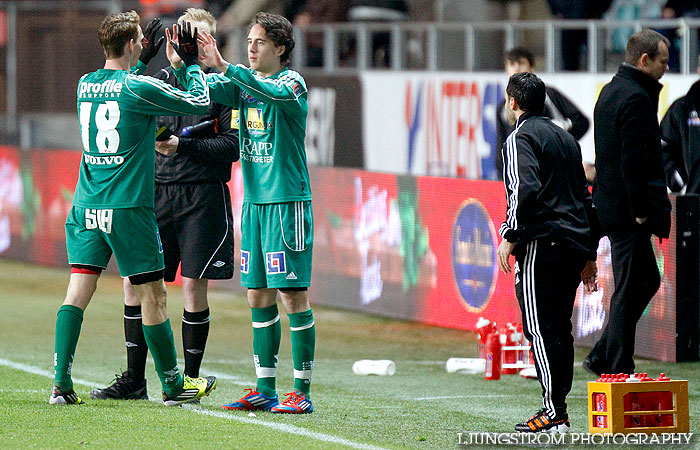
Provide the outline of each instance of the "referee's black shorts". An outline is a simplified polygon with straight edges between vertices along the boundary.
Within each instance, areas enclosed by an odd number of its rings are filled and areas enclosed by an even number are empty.
[[[234,251],[233,222],[229,189],[224,182],[209,184],[155,184],[155,209],[164,253],[165,267],[164,281],[174,281],[180,262],[182,276],[197,279],[230,279],[233,275],[233,257]]]

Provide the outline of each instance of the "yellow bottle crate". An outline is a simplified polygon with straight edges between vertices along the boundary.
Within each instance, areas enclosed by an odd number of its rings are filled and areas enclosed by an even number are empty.
[[[668,381],[621,382],[588,382],[588,410],[589,432],[600,434],[610,433],[614,434],[643,433],[647,434],[668,433],[689,433],[688,380],[670,380]],[[666,403],[666,409],[660,409],[659,398],[665,399],[660,403]],[[658,405],[650,408],[650,403]],[[636,410],[645,406],[646,410]]]

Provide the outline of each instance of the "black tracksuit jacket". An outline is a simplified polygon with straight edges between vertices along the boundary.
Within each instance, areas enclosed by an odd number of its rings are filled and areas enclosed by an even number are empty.
[[[545,109],[543,115],[551,119],[561,126],[572,135],[575,139],[580,140],[588,130],[590,126],[590,121],[567,97],[555,88],[547,86],[546,91]],[[496,123],[497,127],[497,151],[495,157],[495,164],[498,171],[499,177],[502,177],[503,165],[504,164],[500,150],[503,146],[507,138],[512,132],[514,128],[508,121],[505,111],[505,101],[501,101],[497,108],[497,119]]]
[[[505,168],[505,185],[507,197],[507,208],[506,219],[500,227],[500,235],[509,242],[516,243],[514,254],[521,252],[527,243],[536,239],[544,239],[558,242],[587,255],[588,260],[595,260],[599,234],[597,220],[587,186],[579,144],[573,136],[555,124],[547,117],[526,112],[519,118],[514,131],[507,139],[502,151]]]
[[[687,194],[700,194],[700,81],[693,84],[686,95],[676,100],[667,111],[661,123],[662,151],[666,175],[667,186],[674,192],[679,192],[685,184]]]

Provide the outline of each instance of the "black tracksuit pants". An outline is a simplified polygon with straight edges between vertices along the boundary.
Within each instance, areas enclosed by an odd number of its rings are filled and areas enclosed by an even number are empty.
[[[573,374],[574,344],[571,320],[577,288],[581,281],[581,274],[586,262],[585,255],[559,243],[544,239],[538,239],[526,244],[524,253],[516,255],[515,289],[522,313],[523,328],[525,336],[532,344],[532,351],[539,380],[542,387],[543,405],[551,419],[566,411],[566,396],[571,389]]]
[[[615,291],[611,297],[609,319],[602,335],[589,355],[592,368],[599,373],[633,373],[635,366],[633,361],[636,327],[643,312],[660,286],[660,276],[652,246],[651,234],[646,226],[641,225],[625,232],[610,233],[609,238],[611,243],[613,271],[615,284]]]

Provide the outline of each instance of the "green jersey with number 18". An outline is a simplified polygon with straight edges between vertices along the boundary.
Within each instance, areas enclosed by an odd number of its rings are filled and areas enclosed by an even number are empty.
[[[78,83],[77,104],[83,151],[78,181],[73,201],[74,205],[81,207],[120,208],[154,206],[154,189],[156,116],[198,114],[205,114],[210,103],[209,92],[199,65],[187,67],[183,85],[189,90],[183,92],[153,77],[135,75],[123,70],[102,69],[84,75]]]
[[[260,204],[310,200],[311,194],[304,142],[308,109],[307,88],[300,74],[287,68],[269,77],[263,78],[254,71],[242,65],[230,65],[224,74],[206,74],[212,101],[232,106],[232,127],[239,129],[240,147],[240,158],[244,183],[244,201]],[[178,77],[182,77],[182,72],[178,72]]]

